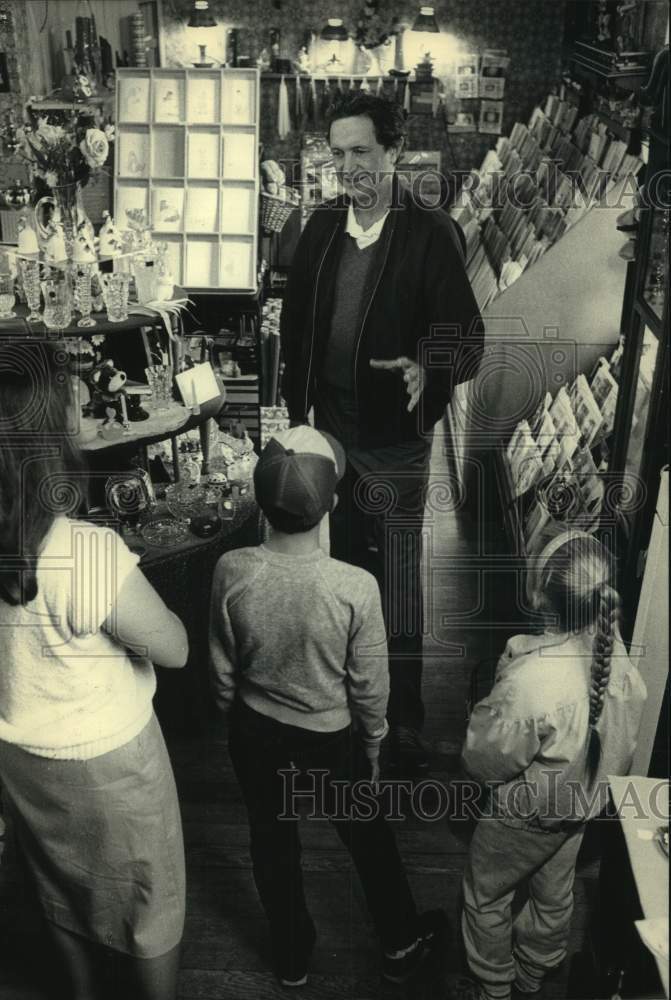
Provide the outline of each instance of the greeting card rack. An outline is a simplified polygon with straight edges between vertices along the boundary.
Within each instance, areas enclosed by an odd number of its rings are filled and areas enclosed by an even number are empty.
[[[257,69],[119,69],[116,86],[115,215],[122,228],[135,212],[144,212],[155,235],[167,243],[174,281],[191,291],[218,289],[229,292],[252,292],[256,289],[257,225],[259,190],[258,152],[259,144],[259,74]]]

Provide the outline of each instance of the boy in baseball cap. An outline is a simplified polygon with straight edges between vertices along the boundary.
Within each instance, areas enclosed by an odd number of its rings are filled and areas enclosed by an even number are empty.
[[[296,806],[307,795],[313,817],[329,818],[353,857],[384,952],[383,975],[392,982],[406,981],[423,958],[444,918],[441,911],[418,916],[393,836],[369,784],[365,807],[357,817],[356,787],[343,811],[342,798],[336,808],[334,786],[358,777],[377,783],[380,742],[388,731],[385,716],[389,691],[386,635],[376,578],[362,569],[330,558],[319,545],[320,524],[334,507],[336,485],[345,468],[345,455],[337,440],[304,424],[276,434],[263,450],[253,476],[257,500],[273,530],[269,540],[257,547],[229,551],[219,560],[214,574],[210,629],[210,648],[217,705],[230,714],[229,751],[248,811],[254,874],[259,895],[269,920],[278,975],[284,986],[303,986],[317,935],[303,893]],[[299,791],[294,779],[303,776]]]

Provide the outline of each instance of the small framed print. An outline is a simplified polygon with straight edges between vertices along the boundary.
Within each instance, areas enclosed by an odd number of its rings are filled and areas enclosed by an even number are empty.
[[[119,122],[133,122],[144,123],[148,122],[150,115],[150,80],[148,75],[142,76],[127,75],[123,74],[119,76],[118,93]]]
[[[149,174],[150,159],[149,154],[150,145],[148,131],[140,130],[132,130],[121,127],[118,130],[119,157],[118,162],[118,171],[121,176],[147,178]]]
[[[250,185],[234,184],[226,184],[222,188],[221,233],[252,234],[254,227],[254,218],[255,196],[254,188]]]
[[[483,52],[481,64],[481,76],[486,77],[503,77],[508,69],[511,61],[507,54],[507,50],[490,49]]]
[[[204,75],[202,71],[198,70],[196,75],[190,74],[188,79],[187,100],[187,120],[191,123],[218,123],[220,116],[221,99],[220,95],[221,87],[221,75]]]
[[[253,245],[251,239],[229,237],[222,239],[220,255],[220,283],[222,288],[233,289],[243,289],[252,287],[254,283],[253,278],[253,258],[252,253]]]
[[[239,76],[227,75],[224,81],[222,108],[222,120],[224,124],[254,124],[256,115],[256,77],[249,75]]]
[[[167,75],[155,76],[153,84],[154,92],[154,122],[164,123],[182,122],[184,118],[185,102],[185,78]]]
[[[476,99],[479,93],[478,86],[479,79],[476,75],[455,76],[455,97],[458,99]]]
[[[505,77],[489,77],[481,76],[479,82],[479,96],[484,99],[495,100],[499,100],[503,99],[505,86]]]
[[[503,107],[503,102],[488,101],[482,100],[480,107],[479,132],[485,134],[501,135]]]
[[[459,79],[478,76],[478,67],[479,59],[477,53],[466,53],[455,58],[455,77]]]
[[[477,130],[475,116],[472,112],[457,111],[455,122],[449,126],[449,130],[455,132],[474,132]]]
[[[254,133],[238,131],[225,131],[223,137],[223,178],[228,179],[248,179],[256,176],[256,143]]]
[[[132,214],[141,211],[147,214],[148,210],[148,190],[146,186],[136,185],[129,183],[119,182],[117,189],[117,202],[115,214],[120,228],[123,229],[127,228],[128,222],[128,211]]]
[[[218,283],[218,239],[189,238],[186,244],[186,281],[187,287],[215,287]]]
[[[164,185],[154,187],[152,193],[152,226],[156,231],[165,232],[182,232],[184,192],[181,187]]]
[[[188,153],[187,174],[188,178],[206,178],[219,179],[220,175],[219,155],[220,145],[219,131],[191,130],[188,136]]]
[[[193,232],[212,233],[218,231],[218,200],[219,192],[217,187],[207,187],[199,185],[188,188],[186,202],[186,232]]]

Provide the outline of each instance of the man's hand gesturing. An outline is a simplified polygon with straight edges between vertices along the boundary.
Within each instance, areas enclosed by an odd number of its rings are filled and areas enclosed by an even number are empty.
[[[408,394],[410,398],[407,408],[409,413],[415,408],[424,388],[425,374],[424,368],[405,356],[390,360],[379,360],[371,359],[370,363],[371,367],[378,370],[396,371],[402,371]]]

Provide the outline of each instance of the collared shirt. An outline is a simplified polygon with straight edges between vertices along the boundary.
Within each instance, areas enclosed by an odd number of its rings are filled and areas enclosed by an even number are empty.
[[[356,219],[353,204],[349,204],[346,228],[347,233],[354,238],[359,249],[363,249],[375,243],[380,237],[384,224],[389,213],[389,208],[381,218],[366,230],[362,228]]]

